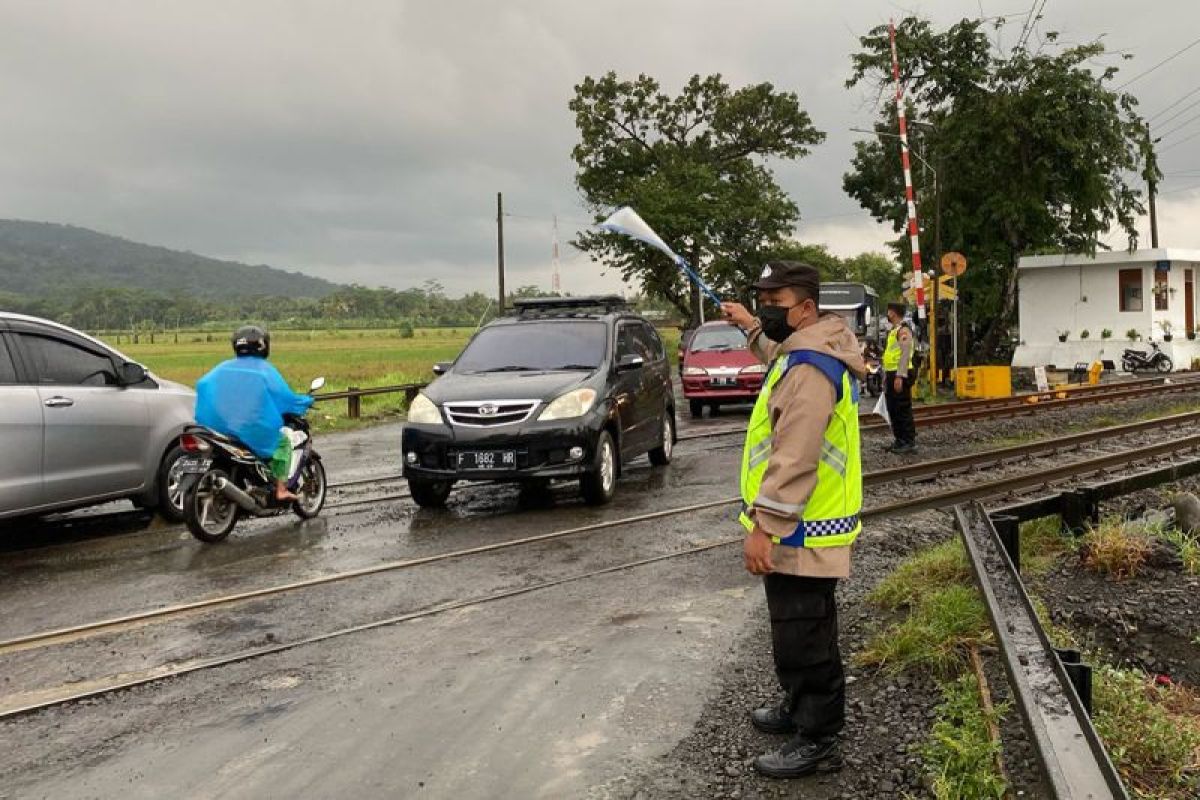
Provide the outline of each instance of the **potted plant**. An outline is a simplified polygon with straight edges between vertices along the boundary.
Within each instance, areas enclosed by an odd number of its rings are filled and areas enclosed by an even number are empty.
[[[1059,342],[1064,342],[1064,344],[1067,340],[1069,335],[1069,330],[1058,330],[1057,333]]]
[[[1138,341],[1141,337],[1139,332],[1135,329],[1132,328],[1126,331],[1126,337],[1130,343],[1134,343]]]
[[[1163,334],[1163,340],[1170,343],[1173,339],[1173,333],[1172,335],[1173,325],[1169,320],[1161,320],[1157,323]]]
[[[1080,339],[1085,340],[1090,337],[1090,330],[1084,328],[1080,333]]]
[[[1112,338],[1113,334],[1112,330],[1107,328],[1103,328],[1101,332],[1101,336],[1102,340],[1106,340]]]

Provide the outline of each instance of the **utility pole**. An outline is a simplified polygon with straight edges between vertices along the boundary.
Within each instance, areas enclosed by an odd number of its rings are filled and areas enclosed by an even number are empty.
[[[553,218],[553,249],[552,254],[553,260],[552,291],[556,294],[561,293],[560,268],[559,241],[559,234],[557,217],[556,213]]]
[[[498,316],[504,316],[506,303],[503,226],[502,193],[497,191],[497,253],[498,275]]]
[[[1150,125],[1146,122],[1146,178],[1148,185],[1149,208],[1151,235],[1151,246],[1156,249],[1159,245],[1156,206],[1157,183],[1156,178],[1156,160],[1154,154],[1154,144],[1158,141],[1151,138]]]

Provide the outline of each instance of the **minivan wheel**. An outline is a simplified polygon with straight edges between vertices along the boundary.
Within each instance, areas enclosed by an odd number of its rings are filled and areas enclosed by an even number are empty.
[[[580,478],[581,492],[586,503],[590,505],[601,505],[609,503],[615,495],[616,481],[619,457],[612,436],[606,431],[602,431],[595,446],[596,451],[594,469]]]
[[[157,512],[166,520],[172,523],[182,522],[184,518],[184,506],[183,475],[178,464],[185,452],[176,445],[165,456],[159,468],[157,487]]]
[[[664,414],[660,427],[661,431],[660,445],[649,452],[648,456],[652,465],[659,466],[664,466],[670,463],[673,451],[673,446],[675,442],[675,433],[674,418],[672,412],[668,409]]]
[[[704,402],[697,400],[689,400],[689,407],[690,413],[693,418],[699,419],[703,417]]]
[[[407,482],[414,501],[423,508],[440,508],[444,507],[452,488],[452,482],[445,480],[430,480],[414,478],[409,478]]]

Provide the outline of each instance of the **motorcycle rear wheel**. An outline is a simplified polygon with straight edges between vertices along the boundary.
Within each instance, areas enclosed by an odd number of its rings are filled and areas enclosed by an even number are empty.
[[[310,519],[316,517],[322,509],[325,503],[327,492],[327,484],[325,471],[320,460],[316,458],[310,458],[306,464],[301,474],[301,482],[297,490],[298,499],[293,505],[293,510],[301,519]]]
[[[195,538],[207,543],[217,543],[224,540],[232,531],[240,517],[240,508],[214,488],[217,478],[229,478],[225,471],[213,469],[203,474],[192,486],[185,496],[183,506],[185,521],[189,530]]]

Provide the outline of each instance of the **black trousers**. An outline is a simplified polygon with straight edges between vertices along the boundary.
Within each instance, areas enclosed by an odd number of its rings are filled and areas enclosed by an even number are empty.
[[[900,444],[916,444],[916,428],[913,416],[912,399],[912,381],[911,377],[902,378],[902,387],[900,392],[896,392],[894,388],[895,372],[888,372],[885,376],[885,401],[894,437]]]
[[[764,578],[771,623],[774,659],[777,675],[785,694],[785,706],[791,713],[801,734],[813,738],[836,735],[843,728],[845,715],[845,682],[839,645],[835,594],[837,578],[813,578],[771,573]]]

